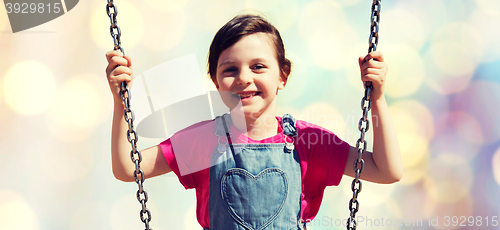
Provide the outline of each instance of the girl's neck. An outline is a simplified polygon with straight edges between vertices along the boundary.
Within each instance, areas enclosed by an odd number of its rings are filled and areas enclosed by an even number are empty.
[[[252,114],[254,115],[244,116],[240,113],[236,113],[232,112],[231,115],[232,121],[234,126],[243,133],[250,138],[254,140],[260,140],[274,136],[278,133],[278,122],[273,112],[268,114],[264,113],[258,115]]]

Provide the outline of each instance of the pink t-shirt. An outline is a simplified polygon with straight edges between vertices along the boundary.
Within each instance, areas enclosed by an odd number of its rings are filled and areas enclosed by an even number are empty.
[[[320,207],[325,187],[339,184],[345,168],[349,150],[349,144],[341,140],[332,132],[313,124],[298,120],[296,124],[298,135],[294,141],[300,160],[302,185],[301,202],[301,220],[312,220],[316,215]],[[203,228],[210,228],[208,208],[209,194],[209,179],[212,154],[218,143],[218,138],[215,134],[216,123],[212,120],[198,123],[178,132],[160,144],[161,149],[167,162],[182,184],[187,189],[195,188],[197,199],[197,220]],[[249,138],[233,126],[231,126],[232,141],[239,143],[284,143],[283,129],[278,125],[278,134],[262,140],[253,140]],[[276,117],[280,124],[282,117]]]

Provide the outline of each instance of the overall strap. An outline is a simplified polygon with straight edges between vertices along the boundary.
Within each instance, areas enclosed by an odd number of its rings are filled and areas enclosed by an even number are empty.
[[[226,122],[226,120],[224,116],[222,116],[222,120],[224,128],[226,135],[230,148],[231,151],[234,155],[235,153],[232,142],[230,136],[231,138],[231,135],[229,131],[229,127]],[[229,115],[228,123],[231,120]]]
[[[221,145],[220,141],[220,137],[225,135],[227,139],[227,144],[229,144],[230,149],[231,153],[235,153],[234,151],[233,144],[231,138],[232,136],[229,130],[232,123],[231,117],[230,114],[223,114],[222,116],[218,116],[215,118],[216,126],[216,133],[215,133],[219,138],[219,143],[218,147],[217,147],[220,153],[226,152],[223,150],[228,145],[223,144]],[[219,147],[222,146],[220,150]]]
[[[232,124],[232,120],[230,114],[228,114],[226,113],[221,116],[217,116],[215,119],[216,125],[216,135],[219,136],[226,136],[226,133],[229,133],[229,128],[230,128]]]

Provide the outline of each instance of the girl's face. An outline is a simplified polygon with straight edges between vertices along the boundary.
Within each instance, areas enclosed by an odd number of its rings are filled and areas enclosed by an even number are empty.
[[[221,95],[225,103],[232,109],[238,104],[240,100],[246,117],[250,116],[256,118],[263,114],[274,115],[275,112],[277,91],[285,87],[286,81],[282,76],[276,56],[276,52],[271,38],[266,33],[257,33],[245,36],[233,45],[222,52],[218,60],[217,67],[217,88],[220,92],[225,91],[230,92],[231,96],[225,97],[222,93]]]

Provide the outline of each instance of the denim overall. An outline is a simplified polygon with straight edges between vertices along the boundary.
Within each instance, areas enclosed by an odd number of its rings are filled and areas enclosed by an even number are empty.
[[[217,126],[216,134],[219,138],[219,146],[214,150],[210,172],[209,209],[210,230],[280,230],[301,229],[296,220],[301,218],[301,171],[298,154],[292,143],[235,144],[231,140],[229,130],[231,126],[231,117],[228,113],[215,119]],[[284,132],[286,142],[293,141],[292,137],[296,136],[295,119],[288,114],[283,116],[282,125]]]

